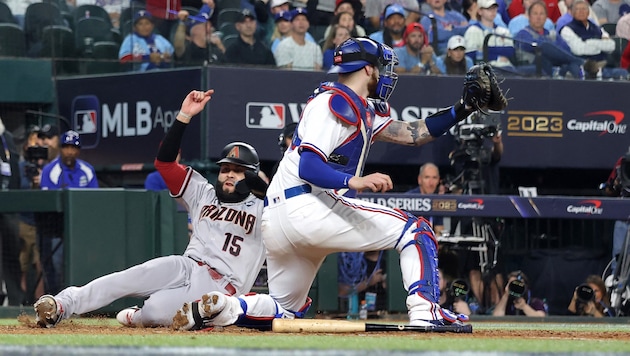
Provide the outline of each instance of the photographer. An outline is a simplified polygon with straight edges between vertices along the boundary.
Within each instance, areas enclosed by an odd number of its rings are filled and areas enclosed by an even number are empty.
[[[462,279],[451,280],[444,275],[442,269],[438,269],[440,296],[439,303],[441,307],[450,309],[457,313],[469,316],[477,309],[478,305],[474,300],[474,297],[470,297],[470,288],[467,282]]]
[[[612,197],[617,197],[626,198],[630,197],[630,147],[629,151],[623,156],[618,159],[607,181],[602,186],[606,195]],[[613,258],[611,267],[613,276],[616,274],[616,268],[619,257],[621,253],[626,236],[630,234],[630,224],[628,221],[616,220],[614,226],[612,256]]]
[[[24,305],[30,304],[39,298],[44,292],[41,263],[39,249],[37,245],[37,228],[34,213],[30,212],[20,212],[19,230],[19,234],[22,241],[19,259],[22,274],[20,284],[22,290],[25,294],[24,301]],[[48,158],[48,148],[44,146],[44,142],[40,135],[41,130],[39,126],[31,126],[28,131],[23,147],[23,158],[19,164],[21,175],[21,189],[39,189],[41,175],[41,171]],[[34,283],[29,283],[29,273],[32,267],[35,270]],[[34,284],[34,291],[29,289],[31,284]]]
[[[575,315],[599,317],[614,316],[610,307],[610,304],[607,300],[606,288],[603,280],[598,275],[589,275],[586,279],[584,283],[575,288],[572,299],[568,307],[568,310]]]
[[[531,293],[529,281],[525,274],[520,271],[514,271],[509,274],[507,283],[504,292],[491,315],[495,316],[518,315],[523,315],[533,317],[543,317],[547,315],[544,302],[540,299],[531,297]]]

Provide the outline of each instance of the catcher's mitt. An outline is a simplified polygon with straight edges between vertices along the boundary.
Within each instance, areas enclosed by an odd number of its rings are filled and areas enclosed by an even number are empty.
[[[467,107],[471,107],[477,110],[484,111],[488,109],[496,111],[502,111],[507,105],[507,100],[498,84],[495,74],[491,66],[485,63],[480,63],[471,67],[466,74],[464,83],[463,98],[464,103]]]

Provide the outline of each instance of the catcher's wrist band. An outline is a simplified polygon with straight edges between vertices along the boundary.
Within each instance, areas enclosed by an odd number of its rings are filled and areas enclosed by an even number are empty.
[[[193,117],[192,116],[185,113],[181,111],[180,112],[179,110],[178,115],[180,115],[184,118],[189,120]]]

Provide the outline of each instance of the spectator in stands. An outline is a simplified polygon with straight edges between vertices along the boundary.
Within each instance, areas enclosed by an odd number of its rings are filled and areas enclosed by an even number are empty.
[[[469,23],[470,26],[477,21],[478,15],[478,7],[477,0],[464,0],[464,10],[463,14]],[[498,7],[498,16],[496,16],[494,21],[495,25],[508,28],[508,26],[501,16],[500,11],[501,9],[500,4],[504,2],[500,1],[497,1]]]
[[[568,23],[573,20],[571,13],[572,4],[573,4],[575,0],[566,0],[558,2],[559,6],[562,16],[555,22],[556,28],[556,32],[559,34],[562,27]],[[588,17],[590,21],[599,26],[599,23],[597,17],[590,4],[591,3],[587,3],[589,8],[589,15]]]
[[[79,135],[76,131],[68,130],[60,137],[60,155],[43,167],[40,186],[42,190],[58,190],[72,188],[98,188],[98,182],[94,168],[87,162],[78,158],[80,154],[81,144]],[[52,236],[46,232],[42,232],[40,249],[46,276],[46,294],[57,293],[64,284],[63,263],[63,224],[56,223],[58,228]]]
[[[239,33],[239,38],[225,50],[226,59],[228,63],[237,64],[244,64],[274,66],[276,65],[273,53],[266,45],[256,39],[255,35],[257,24],[255,15],[249,9],[243,9],[240,17],[236,24],[236,28]]]
[[[514,271],[507,275],[507,282],[503,293],[492,314],[494,316],[519,315],[523,315],[531,317],[543,317],[547,315],[545,303],[540,299],[532,296],[531,285],[526,275],[520,271]]]
[[[394,52],[398,55],[399,63],[394,69],[397,73],[428,74],[439,74],[441,73],[436,64],[437,58],[433,49],[428,42],[427,34],[421,24],[416,22],[408,24],[403,34],[403,40],[406,46],[394,48]]]
[[[349,12],[338,12],[333,18],[330,25],[326,29],[324,33],[324,38],[326,38],[330,32],[333,26],[338,24],[347,28],[351,31],[352,37],[361,37],[366,36],[365,30],[360,26],[356,25],[353,14]]]
[[[271,49],[274,54],[279,43],[284,39],[290,36],[292,31],[292,25],[291,21],[292,17],[292,11],[282,11],[274,14],[276,25],[274,29],[273,34],[271,38]],[[305,35],[305,39],[309,42],[318,43],[308,31]]]
[[[441,307],[451,310],[459,314],[463,314],[469,316],[473,313],[469,304],[469,302],[474,303],[477,308],[478,304],[474,298],[469,299],[470,292],[463,296],[457,297],[454,296],[454,289],[453,282],[457,283],[463,281],[462,279],[455,279],[443,273],[442,267],[438,269],[439,286],[440,294],[439,303]]]
[[[403,35],[405,28],[405,11],[401,5],[393,4],[386,7],[383,14],[383,23],[382,30],[370,34],[369,37],[377,42],[384,43],[393,48],[398,47],[403,47],[404,45]]]
[[[483,47],[486,36],[493,34],[487,42],[488,48],[488,55],[487,62],[496,67],[515,67],[511,60],[514,56],[515,51],[513,42],[508,29],[494,24],[494,20],[497,15],[498,6],[495,0],[478,0],[478,22],[472,24],[465,32],[464,37],[466,41],[467,55],[477,62],[483,60]]]
[[[558,4],[558,0],[544,0],[547,7],[548,18],[555,23],[561,15],[560,10]],[[507,11],[510,18],[512,19],[521,14],[525,13],[525,7],[524,0],[513,0],[509,5]]]
[[[517,33],[526,27],[530,24],[529,14],[529,10],[528,10],[533,3],[540,0],[523,0],[524,12],[516,16],[509,21],[508,28],[511,34],[514,38],[517,34]],[[544,29],[551,33],[555,36],[555,26],[553,22],[545,15]],[[546,6],[544,2],[542,3],[545,7],[545,14],[546,12]]]
[[[571,301],[567,309],[574,315],[591,316],[598,318],[610,316],[614,316],[614,312],[610,306],[610,301],[607,294],[607,290],[604,282],[600,276],[596,275],[589,275],[583,284],[577,286],[573,293]]]
[[[522,61],[533,64],[536,57],[536,52],[540,53],[542,70],[545,75],[549,77],[553,76],[553,66],[561,67],[560,74],[564,76],[568,71],[574,79],[584,79],[583,66],[584,60],[572,54],[569,47],[560,36],[555,37],[555,29],[552,34],[544,26],[548,19],[546,16],[547,7],[542,1],[537,0],[528,6],[528,15],[529,25],[523,29],[519,31],[515,38],[516,39],[517,57]],[[585,68],[593,68],[593,66],[585,66]],[[525,0],[526,4],[530,0]],[[596,72],[591,74],[596,76]]]
[[[321,70],[323,59],[321,48],[316,44],[306,40],[305,36],[308,31],[309,26],[309,22],[304,8],[297,8],[292,11],[291,28],[292,26],[291,35],[280,42],[274,54],[277,66],[280,68],[298,70]]]
[[[270,15],[268,21],[259,21],[264,29],[263,30],[264,34],[265,32],[264,42],[269,44],[272,42],[272,38],[276,25],[276,21],[279,12],[288,12],[291,10],[290,5],[290,1],[286,0],[268,0],[269,10],[268,15]]]
[[[386,261],[383,255],[384,251],[370,251],[363,253],[343,253],[339,254],[338,261],[339,274],[338,279],[338,293],[339,297],[346,298],[350,296],[353,291],[358,294],[357,302],[365,300],[368,305],[368,310],[383,311],[387,311],[387,286]]]
[[[628,71],[622,68],[610,68],[606,67],[607,61],[607,54],[613,52],[615,48],[615,43],[610,37],[608,33],[600,27],[591,22],[588,18],[588,6],[586,0],[575,0],[572,6],[572,14],[573,20],[566,25],[561,29],[560,34],[571,50],[573,54],[582,58],[592,60],[597,63],[598,71],[597,78],[605,78],[626,79],[628,76]],[[595,79],[588,77],[586,79]]]
[[[311,26],[325,26],[329,25],[333,18],[336,5],[334,0],[306,0],[303,4],[295,3],[294,6],[297,7],[301,7],[305,9],[308,17],[309,22]]]
[[[454,35],[464,35],[465,32],[469,25],[467,20],[461,13],[446,9],[444,5],[447,0],[427,0],[427,4],[431,7],[431,11],[422,18],[421,23],[428,33],[429,41],[432,44],[437,55],[446,54],[448,39]],[[434,41],[435,32],[437,32],[437,47]],[[435,28],[433,27],[435,22]]]
[[[616,24],[619,19],[623,14],[623,12],[628,10],[623,9],[630,6],[630,0],[597,0],[592,3],[592,7],[597,17],[599,25],[608,24]]]
[[[630,6],[626,6],[625,4],[620,7],[620,11],[624,13],[622,15],[619,19],[615,27],[617,37],[624,38],[630,40]]]
[[[19,215],[16,213],[0,213],[0,251],[2,252],[0,260],[0,284],[3,280],[6,287],[8,299],[8,304],[12,306],[20,306],[23,300],[23,294],[20,285],[21,273],[19,256],[20,252],[19,221]],[[20,189],[21,176],[19,166],[20,155],[11,132],[6,129],[0,117],[0,191],[4,191]]]
[[[444,55],[437,57],[436,64],[441,73],[452,75],[465,75],[469,68],[473,66],[473,61],[470,57],[466,56],[466,46],[464,37],[456,34],[449,39],[447,47],[447,51]]]
[[[356,27],[357,33],[363,33],[364,37],[367,33],[365,29],[362,25],[365,20],[364,16],[362,0],[336,0],[336,4],[335,8],[334,15],[345,12],[352,14],[354,21]]]
[[[323,69],[328,70],[333,64],[333,57],[334,49],[350,37],[350,32],[347,28],[340,25],[334,25],[332,32],[328,36],[325,41],[322,48],[323,52]]]
[[[140,10],[134,14],[134,32],[125,37],[119,51],[119,58],[122,63],[131,63],[134,71],[145,71],[171,67],[172,57],[174,50],[173,46],[166,38],[161,35],[154,33],[154,27],[152,14],[146,10]]]
[[[406,192],[406,193],[423,194],[444,194],[440,192],[440,177],[439,168],[434,164],[429,162],[424,164],[420,167],[418,176],[417,177],[418,186]],[[443,220],[441,216],[434,217],[426,216],[424,218],[429,221],[436,235],[437,236],[441,235],[444,229]]]
[[[170,38],[172,32],[171,31],[172,27],[177,25],[178,21],[178,13],[181,9],[182,4],[182,0],[145,0],[143,1],[146,5],[146,9],[152,16],[153,25],[158,33],[165,38]]]
[[[225,53],[226,49],[223,44],[220,37],[216,34],[208,13],[200,13],[194,18],[189,18],[189,13],[185,10],[181,10],[179,14],[180,22],[173,37],[173,42],[175,57],[176,61],[188,65],[220,64],[225,62]]]
[[[414,0],[365,0],[365,16],[368,21],[366,25],[368,25],[373,29],[367,33],[384,28],[384,24],[380,21],[385,21],[388,16],[382,16],[389,5],[395,4],[402,9],[410,9],[408,13],[403,12],[403,16],[406,21],[402,26],[414,22],[419,22],[420,18],[420,10],[418,1]]]

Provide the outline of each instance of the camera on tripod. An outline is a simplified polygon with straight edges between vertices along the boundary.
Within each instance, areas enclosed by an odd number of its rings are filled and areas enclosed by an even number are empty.
[[[48,158],[48,148],[40,146],[31,146],[26,149],[25,156],[26,163],[25,164],[25,173],[28,179],[31,180],[35,177],[39,175],[39,170],[43,167],[44,163]]]

